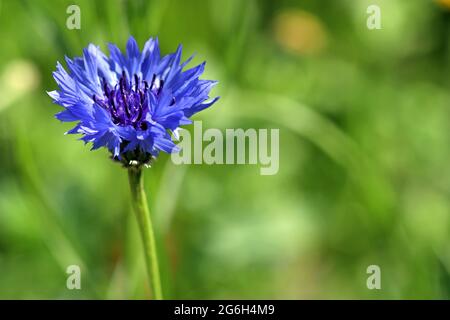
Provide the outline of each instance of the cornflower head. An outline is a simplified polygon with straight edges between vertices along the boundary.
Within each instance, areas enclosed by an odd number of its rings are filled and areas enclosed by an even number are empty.
[[[191,123],[190,117],[196,113],[209,107],[220,97],[210,99],[209,92],[217,81],[199,79],[204,70],[205,63],[184,71],[185,66],[191,61],[191,57],[181,64],[182,45],[173,53],[161,57],[158,39],[149,38],[141,52],[134,38],[130,37],[126,46],[126,55],[115,44],[109,44],[110,57],[106,56],[98,47],[92,44],[85,48],[81,57],[65,58],[68,71],[58,62],[53,76],[58,85],[58,90],[48,92],[53,101],[65,109],[56,114],[56,118],[64,122],[77,122],[76,126],[66,133],[73,134],[82,134],[81,140],[87,143],[92,143],[92,150],[105,147],[111,152],[113,159],[120,161],[126,166],[147,164],[152,158],[157,157],[160,151],[170,153],[179,151],[173,140],[178,138],[177,132],[180,127]]]

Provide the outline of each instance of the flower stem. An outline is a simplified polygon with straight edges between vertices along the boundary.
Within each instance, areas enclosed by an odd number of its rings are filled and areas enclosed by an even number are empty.
[[[129,167],[128,172],[133,206],[139,225],[143,242],[144,254],[150,285],[152,289],[153,295],[156,300],[163,300],[159,269],[157,256],[155,238],[152,223],[145,193],[142,169],[139,167]]]

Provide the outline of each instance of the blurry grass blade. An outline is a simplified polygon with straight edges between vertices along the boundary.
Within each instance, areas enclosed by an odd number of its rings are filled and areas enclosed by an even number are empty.
[[[277,123],[289,129],[312,142],[331,158],[345,168],[350,176],[360,188],[368,205],[385,224],[389,224],[391,209],[393,204],[391,188],[383,176],[359,148],[353,140],[329,120],[305,105],[283,96],[252,91],[234,91],[227,97],[230,106],[245,106],[234,109],[229,115],[240,118],[259,118],[271,123]]]
[[[230,99],[238,104],[246,107],[235,108],[234,116],[241,117],[255,117],[263,119],[270,122],[277,123],[297,133],[311,141],[327,154],[335,161],[345,167],[353,169],[355,164],[359,162],[361,155],[354,141],[332,123],[311,108],[286,97],[259,92],[245,91],[240,91]]]
[[[37,169],[33,161],[28,161],[33,158],[32,153],[32,149],[26,137],[23,125],[18,125],[16,132],[16,142],[17,150],[16,159],[21,176],[29,190],[35,197],[37,203],[41,206],[40,210],[36,210],[35,214],[39,215],[39,219],[42,223],[42,235],[47,246],[64,273],[69,265],[76,264],[83,270],[83,274],[89,279],[89,272],[86,264],[78,251],[67,236],[62,223],[58,218],[56,213],[57,209],[55,204],[47,193],[42,183]],[[95,289],[95,281],[93,281],[91,287]]]
[[[165,164],[162,176],[159,185],[159,190],[156,197],[155,206],[155,215],[156,223],[161,234],[165,234],[168,230],[176,208],[178,196],[181,188],[182,183],[187,172],[188,166],[176,166],[169,160]]]

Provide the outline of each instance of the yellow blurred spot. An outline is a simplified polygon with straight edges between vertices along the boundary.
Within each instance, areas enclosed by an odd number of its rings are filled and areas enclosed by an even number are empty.
[[[326,47],[327,37],[325,29],[319,19],[315,16],[307,12],[300,10],[290,10],[279,13],[274,20],[274,35],[275,39],[282,47],[286,49],[302,55],[312,55],[320,53]]]
[[[450,9],[450,0],[435,0],[437,3],[441,5]]]
[[[8,63],[0,76],[0,93],[3,98],[0,102],[0,110],[12,104],[13,101],[38,87],[40,80],[39,73],[34,64],[28,61],[22,60],[18,60]]]
[[[39,82],[39,78],[38,73],[35,66],[31,62],[21,60],[17,60],[12,62],[7,65],[2,75],[2,84],[8,89],[20,93],[32,90],[36,88]]]

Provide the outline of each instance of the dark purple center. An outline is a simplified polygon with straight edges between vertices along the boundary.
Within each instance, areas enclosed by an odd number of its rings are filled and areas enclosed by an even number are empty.
[[[146,120],[146,115],[149,111],[150,103],[148,96],[149,90],[154,94],[158,95],[162,89],[163,85],[163,81],[155,81],[155,74],[150,84],[146,80],[142,80],[135,74],[133,78],[128,80],[124,71],[116,86],[112,87],[103,79],[103,97],[93,96],[94,102],[109,112],[114,123],[121,126],[131,125],[137,129],[144,130],[148,129],[148,123]]]

